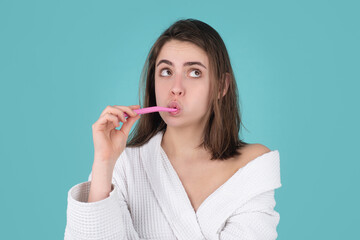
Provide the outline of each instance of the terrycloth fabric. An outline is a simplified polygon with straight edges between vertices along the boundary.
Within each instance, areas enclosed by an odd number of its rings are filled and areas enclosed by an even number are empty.
[[[258,240],[277,239],[276,229],[280,219],[279,213],[274,210],[275,204],[274,190],[281,187],[280,174],[280,162],[278,150],[271,151],[256,158],[240,169],[229,179],[206,199],[195,212],[183,186],[176,172],[161,146],[163,133],[159,132],[146,144],[141,147],[125,149],[118,159],[114,169],[112,184],[114,188],[109,197],[100,201],[90,203],[86,203],[90,187],[91,172],[87,181],[76,185],[69,190],[68,195],[67,220],[65,235],[65,240],[84,239],[90,240],[97,239],[136,239],[169,240],[173,239],[186,240],[245,239]]]

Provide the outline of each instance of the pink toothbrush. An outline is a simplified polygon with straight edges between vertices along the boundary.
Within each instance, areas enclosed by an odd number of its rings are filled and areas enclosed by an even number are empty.
[[[178,110],[175,108],[169,108],[154,106],[155,107],[150,107],[139,109],[132,110],[138,114],[145,114],[154,112],[158,112],[162,111],[167,112],[174,112]],[[125,112],[124,115],[125,117],[129,117]]]

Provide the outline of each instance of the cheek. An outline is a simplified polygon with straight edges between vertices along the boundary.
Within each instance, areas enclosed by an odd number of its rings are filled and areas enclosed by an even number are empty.
[[[203,96],[204,106],[205,104],[206,108],[207,111],[210,105],[211,97],[210,87],[209,86],[205,89],[207,90],[204,90],[203,94],[204,98]]]
[[[210,92],[209,86],[205,84],[199,84],[199,85],[194,88],[193,87],[192,93],[193,91],[193,95],[195,95],[201,99],[203,101],[205,99],[209,98]]]
[[[195,108],[200,112],[205,112],[208,110],[210,99],[210,95],[209,88],[206,86],[203,85],[197,88],[194,88],[192,92],[191,93],[191,98]]]
[[[155,85],[154,83],[155,87],[155,92],[160,92],[159,89],[161,87],[161,83],[160,85],[158,80],[155,80]]]
[[[166,90],[166,86],[163,86],[165,85],[157,82],[155,82],[155,96],[158,103],[161,103],[161,100],[166,96],[165,94]]]

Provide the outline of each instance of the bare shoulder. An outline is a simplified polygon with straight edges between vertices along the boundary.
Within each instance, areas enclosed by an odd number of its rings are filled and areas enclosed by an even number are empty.
[[[260,156],[271,151],[269,148],[264,145],[256,143],[254,144],[250,144],[248,145],[249,149],[248,147],[248,152],[251,156],[255,157],[255,158]]]
[[[244,166],[251,161],[262,155],[271,151],[269,148],[264,145],[256,143],[254,144],[249,144],[244,147],[240,150],[241,154],[238,158],[238,167],[242,167]]]

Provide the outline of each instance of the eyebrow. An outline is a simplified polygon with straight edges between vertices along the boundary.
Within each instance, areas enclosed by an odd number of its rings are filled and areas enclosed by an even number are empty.
[[[186,62],[182,65],[185,66],[199,65],[205,68],[206,70],[207,68],[200,62],[195,61],[191,62]],[[173,66],[173,63],[171,61],[164,59],[163,59],[159,61],[157,65],[158,67],[161,63],[165,63],[171,66]]]

